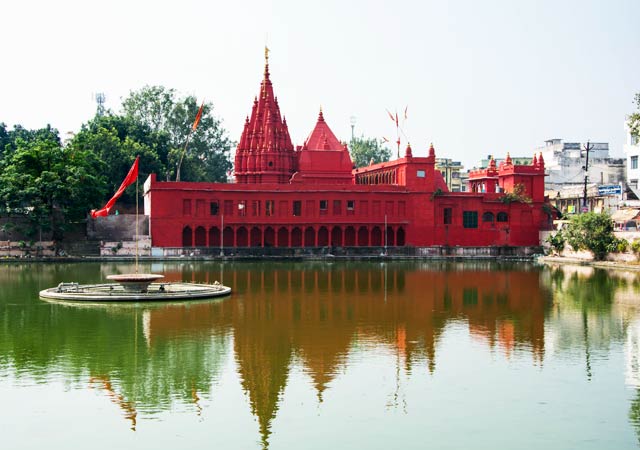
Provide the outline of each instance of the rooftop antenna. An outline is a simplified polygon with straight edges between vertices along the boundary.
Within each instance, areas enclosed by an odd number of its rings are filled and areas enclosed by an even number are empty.
[[[103,116],[105,112],[105,108],[104,106],[106,98],[105,94],[101,92],[93,95],[97,104],[96,115],[99,116]]]

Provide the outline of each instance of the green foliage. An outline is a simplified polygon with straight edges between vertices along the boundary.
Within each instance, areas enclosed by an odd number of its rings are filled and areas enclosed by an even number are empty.
[[[635,254],[638,259],[640,259],[640,239],[634,239],[630,246],[631,247],[631,251]]]
[[[566,245],[566,241],[565,237],[561,231],[557,231],[556,233],[552,234],[547,237],[546,241],[551,247],[555,253],[561,253],[564,249]]]
[[[159,158],[164,165],[168,179],[175,179],[177,165],[184,148],[186,140],[200,106],[192,95],[180,99],[174,90],[159,86],[146,86],[139,90],[131,92],[127,98],[123,100],[123,114],[140,126],[146,126],[154,136],[162,136],[166,141]],[[192,133],[182,164],[180,177],[181,181],[226,181],[226,174],[232,167],[229,157],[232,144],[220,121],[212,115],[213,107],[212,103],[204,103],[202,116],[196,131]]]
[[[165,175],[168,150],[168,139],[161,133],[153,133],[148,126],[135,122],[132,118],[108,114],[104,116],[97,116],[82,127],[79,133],[75,135],[67,147],[69,151],[80,152],[88,155],[90,154],[100,162],[100,169],[95,173],[103,177],[106,184],[105,196],[92,204],[84,204],[85,210],[100,207],[118,188],[128,172],[136,157],[140,155],[139,178],[143,182],[150,172],[157,173],[161,179]],[[124,194],[121,201],[131,204],[135,202],[135,189],[128,189]]]
[[[5,214],[26,218],[29,226],[21,231],[32,237],[39,231],[53,231],[53,239],[61,239],[66,221],[83,219],[89,202],[96,202],[103,196],[105,184],[103,179],[99,176],[101,165],[92,153],[75,149],[65,149],[61,146],[57,131],[48,127],[41,130],[28,131],[18,127],[8,135],[10,141],[6,146],[1,164],[0,183],[0,206]]]
[[[621,239],[615,238],[613,242],[611,244],[608,249],[609,253],[624,253],[628,251],[629,247],[629,242],[625,239]]]
[[[610,251],[616,247],[617,241],[613,233],[614,225],[610,216],[606,214],[599,214],[590,212],[573,216],[565,232],[566,239],[569,244],[575,250],[588,250],[592,252],[595,259],[602,260]]]
[[[631,134],[636,137],[640,139],[640,93],[636,93],[635,98],[634,96],[634,101],[636,105],[636,111],[629,115],[627,123],[629,127]]]
[[[364,167],[368,166],[372,163],[374,164],[389,161],[392,153],[388,147],[383,147],[377,139],[360,137],[352,139],[349,146],[353,164],[357,167]]]
[[[509,204],[515,202],[527,203],[531,203],[532,199],[526,195],[526,189],[523,183],[519,183],[514,186],[513,191],[504,194],[500,199],[501,203]]]

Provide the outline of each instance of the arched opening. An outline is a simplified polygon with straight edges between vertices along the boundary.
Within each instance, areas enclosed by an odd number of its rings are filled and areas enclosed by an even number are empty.
[[[490,223],[494,222],[494,214],[491,212],[484,212],[482,216],[482,221],[485,222],[490,222]]]
[[[405,232],[403,228],[401,227],[398,228],[397,234],[396,245],[399,246],[405,246]]]
[[[371,237],[371,245],[374,246],[382,246],[382,232],[380,228],[381,227],[376,226],[372,228]]]
[[[264,246],[267,247],[274,247],[275,245],[275,231],[272,227],[268,227],[265,229],[264,236]]]
[[[206,231],[204,227],[200,226],[198,226],[195,230],[195,246],[198,247],[205,247],[206,245]]]
[[[357,244],[359,246],[368,246],[369,244],[369,233],[367,227],[363,226],[361,226],[358,231],[358,235]]]
[[[337,226],[332,229],[331,238],[331,245],[334,246],[341,246],[343,245],[342,238],[342,228]]]
[[[508,214],[505,212],[500,212],[497,214],[496,221],[499,222],[508,222]]]
[[[253,247],[258,247],[262,246],[262,235],[261,231],[258,227],[254,227],[251,229],[250,236],[250,246]]]
[[[395,234],[392,227],[388,226],[386,229],[386,245],[389,246],[395,246]]]
[[[288,247],[289,245],[289,235],[288,231],[286,227],[280,227],[278,231],[277,239],[278,247]]]
[[[223,233],[223,246],[226,247],[233,247],[234,245],[234,233],[232,228],[228,226],[224,228]]]
[[[220,233],[220,229],[216,227],[212,227],[209,231],[209,246],[212,247],[219,247],[220,245],[221,237]]]
[[[237,229],[236,234],[236,246],[239,247],[247,247],[248,245],[248,231],[246,227],[242,226]]]
[[[192,229],[188,226],[187,226],[183,228],[182,235],[182,246],[185,247],[192,247],[193,245]]]
[[[348,226],[345,230],[344,241],[344,245],[347,246],[355,246],[356,244],[356,233],[354,227],[350,226]]]
[[[302,231],[299,227],[295,227],[292,229],[291,236],[291,246],[294,247],[301,247],[302,245]]]
[[[324,226],[322,226],[318,231],[318,246],[327,246],[329,245],[328,238],[329,240],[329,236],[328,229]]]
[[[304,238],[304,246],[307,247],[311,247],[315,246],[315,231],[312,227],[308,227],[305,229]]]

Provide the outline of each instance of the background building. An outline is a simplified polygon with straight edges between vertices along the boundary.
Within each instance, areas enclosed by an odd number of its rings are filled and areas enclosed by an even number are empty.
[[[462,192],[467,191],[463,187],[462,171],[463,167],[461,162],[455,161],[449,158],[436,158],[436,170],[440,171],[447,186],[451,192]]]
[[[574,142],[565,142],[561,139],[550,139],[545,141],[545,145],[535,150],[542,153],[544,158],[547,172],[546,185],[546,190],[559,190],[570,185],[584,185],[586,158],[586,143]],[[589,143],[590,149],[588,157],[588,182],[600,185],[608,185],[624,183],[625,179],[625,158],[610,158],[608,143]]]
[[[626,134],[625,142],[623,149],[626,156],[626,178],[629,188],[633,191],[637,198],[640,198],[640,192],[638,189],[638,181],[640,178],[640,170],[638,162],[640,154],[640,143],[637,137],[632,135],[626,122],[625,124]]]

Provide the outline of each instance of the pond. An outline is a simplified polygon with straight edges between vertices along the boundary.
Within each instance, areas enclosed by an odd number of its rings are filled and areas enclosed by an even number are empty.
[[[44,302],[38,298],[39,290],[65,282],[95,283],[105,281],[107,275],[132,272],[132,265],[109,263],[41,264],[0,264],[0,428],[3,449],[116,449],[238,448],[381,449],[397,448],[622,449],[640,446],[640,275],[630,272],[611,272],[585,267],[480,262],[283,262],[231,263],[182,261],[142,264],[141,272],[163,273],[169,281],[223,282],[235,290],[225,299],[176,303],[77,305]]]

